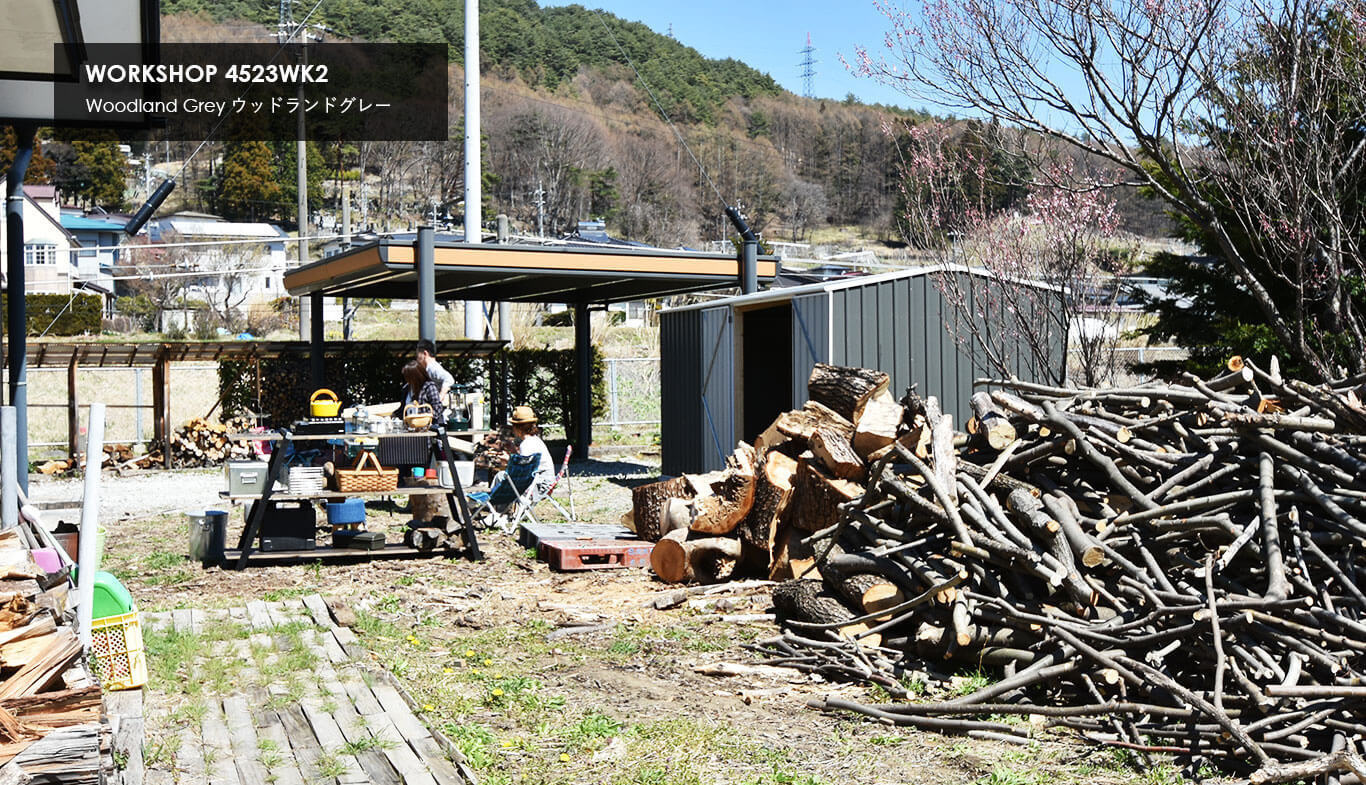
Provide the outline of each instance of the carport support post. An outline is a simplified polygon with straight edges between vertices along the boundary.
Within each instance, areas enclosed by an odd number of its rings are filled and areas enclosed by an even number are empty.
[[[67,405],[68,411],[68,440],[69,456],[74,462],[79,448],[79,409],[77,391],[77,374],[79,353],[74,351],[68,367],[67,377],[68,397]]]
[[[13,128],[17,146],[6,179],[6,227],[8,332],[9,404],[15,408],[16,421],[14,430],[17,462],[25,468],[17,473],[18,485],[23,492],[28,492],[28,441],[26,367],[26,297],[23,215],[23,184],[34,147],[37,128],[30,124],[16,124]]]
[[[318,290],[309,294],[310,326],[310,357],[311,375],[314,389],[325,386],[325,373],[324,354],[325,346],[323,293]]]
[[[157,356],[153,368],[153,392],[154,430],[163,447],[163,463],[165,468],[170,469],[172,465],[170,402],[169,365],[169,357],[163,349]]]
[[[419,329],[419,339],[435,341],[435,291],[434,268],[434,229],[429,226],[418,227],[416,256],[417,262]]]
[[[577,393],[576,398],[574,455],[583,460],[589,457],[589,446],[592,440],[592,350],[590,324],[590,315],[588,303],[575,303],[574,321],[575,337]]]

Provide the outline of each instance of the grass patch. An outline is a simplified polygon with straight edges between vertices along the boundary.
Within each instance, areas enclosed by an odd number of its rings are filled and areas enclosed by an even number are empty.
[[[954,683],[953,692],[959,696],[965,696],[985,688],[992,683],[991,677],[979,670],[959,677]]]
[[[371,750],[382,750],[389,749],[395,746],[393,741],[369,736],[365,736],[353,741],[349,741],[339,748],[339,752],[344,755],[356,756]]]
[[[339,756],[333,752],[324,752],[319,755],[315,761],[315,769],[318,776],[326,778],[337,778],[347,773],[347,766],[341,761]]]
[[[472,767],[477,770],[487,770],[497,761],[497,742],[492,732],[484,725],[477,723],[467,723],[447,722],[440,727],[461,752]]]

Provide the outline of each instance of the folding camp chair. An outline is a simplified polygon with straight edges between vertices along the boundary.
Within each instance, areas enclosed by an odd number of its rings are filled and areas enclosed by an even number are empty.
[[[471,515],[476,516],[486,512],[489,528],[496,527],[507,532],[514,532],[524,517],[533,523],[537,523],[533,510],[536,504],[546,500],[553,506],[569,521],[574,521],[572,494],[570,490],[570,502],[571,510],[567,511],[551,494],[563,479],[568,488],[568,462],[572,448],[567,451],[561,470],[544,494],[538,494],[533,482],[540,459],[539,455],[510,455],[507,468],[495,475],[487,492],[471,492],[466,496],[477,504]]]

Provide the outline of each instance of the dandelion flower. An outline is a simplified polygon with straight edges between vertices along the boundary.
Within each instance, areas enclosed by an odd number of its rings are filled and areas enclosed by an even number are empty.
[[[492,691],[492,695],[496,697],[500,697],[500,696],[504,695],[504,691],[500,688],[494,688]]]
[[[566,753],[561,753],[559,757],[561,762],[568,762],[571,760],[570,756]]]
[[[430,704],[424,704],[423,710],[429,712],[435,710],[435,706]]]

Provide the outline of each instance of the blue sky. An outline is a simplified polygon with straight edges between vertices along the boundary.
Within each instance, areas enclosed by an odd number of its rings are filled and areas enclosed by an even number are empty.
[[[851,92],[864,102],[914,107],[921,105],[895,91],[849,73],[839,60],[840,53],[852,60],[854,45],[861,44],[878,53],[889,24],[870,0],[787,0],[596,0],[579,0],[580,5],[603,10],[626,20],[640,22],[665,35],[672,26],[675,38],[710,58],[733,57],[769,74],[784,88],[801,95],[801,52],[809,32],[816,60],[813,90],[816,97],[842,99]],[[543,6],[571,4],[567,2],[540,0]]]

